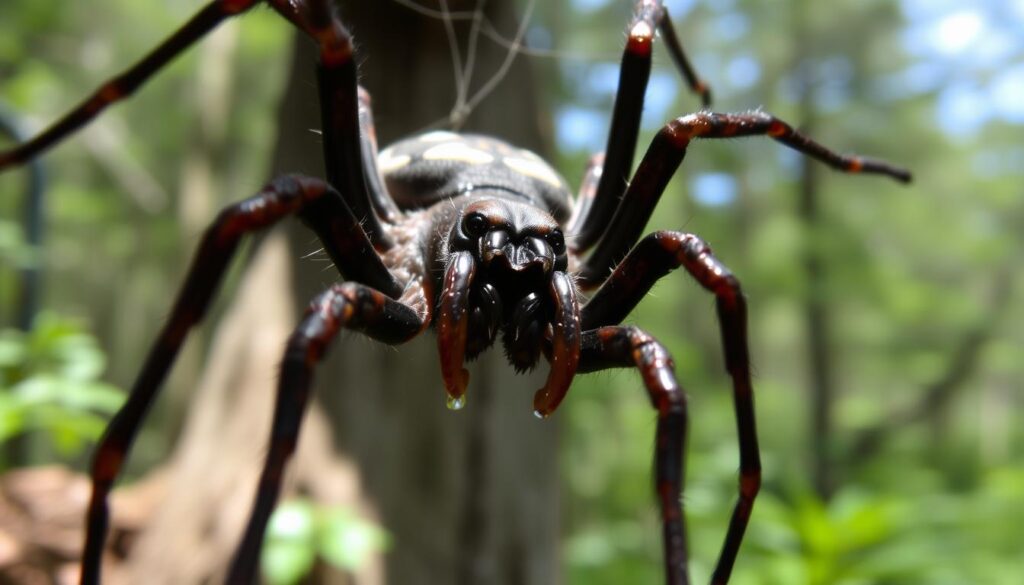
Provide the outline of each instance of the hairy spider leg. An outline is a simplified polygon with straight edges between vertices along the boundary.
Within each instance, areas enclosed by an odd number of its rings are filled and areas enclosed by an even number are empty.
[[[164,66],[226,19],[248,10],[254,6],[258,0],[217,0],[205,6],[185,24],[138,62],[117,76],[105,82],[95,92],[34,138],[0,154],[0,170],[29,160],[62,140],[89,122],[108,106],[127,97]]]
[[[620,205],[609,222],[606,234],[583,263],[580,275],[581,287],[590,288],[601,283],[618,260],[624,256],[639,238],[667,184],[681,163],[691,141],[698,138],[715,139],[749,136],[766,136],[842,172],[884,175],[903,183],[911,182],[910,172],[881,161],[857,156],[840,155],[795,130],[788,124],[769,114],[762,112],[738,113],[717,113],[702,111],[672,120],[658,132],[644,156],[623,198],[628,204]]]
[[[610,326],[583,332],[579,372],[594,372],[617,367],[635,367],[639,371],[651,401],[658,413],[655,441],[655,485],[662,517],[665,572],[667,585],[684,585],[689,583],[687,564],[687,543],[681,498],[685,465],[685,446],[688,418],[686,394],[676,381],[673,361],[667,349],[650,335],[634,327]]]
[[[360,104],[357,67],[350,33],[333,12],[327,0],[310,0],[308,25],[304,30],[321,46],[317,72],[322,124],[324,162],[328,181],[346,196],[346,201],[361,221],[370,239],[379,251],[386,251],[394,245],[384,230],[376,211],[388,197],[380,182],[368,178],[377,171],[367,167],[367,158],[375,158],[375,151],[363,153],[367,145],[364,134],[366,129],[361,127],[361,120],[373,121],[369,111],[369,100]],[[361,109],[368,113],[365,117],[360,114]]]
[[[12,149],[0,152],[0,170],[22,163],[33,158],[84,126],[109,106],[128,97],[154,74],[225,20],[249,10],[262,0],[214,0],[205,6],[180,28],[162,42],[147,55],[121,74],[105,82],[92,94],[34,138]],[[300,28],[302,20],[292,0],[268,0],[270,5],[280,14]]]
[[[328,190],[327,195],[310,202],[297,214],[305,225],[315,232],[332,262],[344,280],[361,282],[382,292],[393,298],[399,298],[404,288],[384,265],[369,236],[364,230],[365,225],[348,206],[346,202],[331,185],[319,179],[301,177],[296,179],[310,186],[305,188]]]
[[[387,294],[397,294],[402,289],[375,253],[355,217],[335,190],[322,180],[302,177],[282,177],[272,182],[256,195],[226,208],[205,232],[170,316],[154,343],[125,403],[113,418],[100,440],[95,451],[91,470],[92,494],[87,510],[86,539],[82,563],[81,583],[88,585],[99,583],[102,551],[108,523],[108,496],[127,456],[138,429],[189,332],[202,319],[243,235],[271,226],[286,216],[297,215],[322,237],[345,234],[336,241],[324,241],[339,267],[357,267],[357,271],[342,270],[344,277],[364,277],[370,281],[387,283]]]
[[[747,308],[739,282],[723,264],[715,258],[706,243],[692,234],[665,231],[652,234],[643,239],[618,266],[581,312],[581,320],[585,329],[617,324],[634,308],[660,278],[682,265],[701,286],[715,295],[726,369],[732,380],[734,405],[739,441],[739,495],[712,579],[713,584],[727,583],[761,483],[761,468],[753,400],[747,330]],[[677,548],[666,526],[666,564],[686,552]],[[659,495],[666,499],[659,482]],[[686,582],[669,579],[670,584]]]
[[[634,15],[627,29],[628,36],[620,67],[620,75],[613,110],[603,166],[593,201],[587,201],[588,213],[576,213],[568,228],[569,244],[577,253],[587,250],[605,233],[608,223],[622,199],[633,165],[645,95],[651,70],[653,42],[656,28],[667,38],[667,47],[691,89],[702,96],[706,106],[710,96],[706,84],[698,79],[685,54],[660,0],[637,0]]]
[[[328,347],[342,329],[359,331],[376,340],[392,345],[399,345],[416,336],[424,328],[424,322],[414,309],[362,284],[348,282],[335,285],[320,295],[311,303],[304,318],[289,339],[282,363],[268,451],[261,474],[253,507],[242,539],[232,560],[226,582],[233,585],[247,585],[255,582],[265,530],[280,493],[285,465],[295,450],[304,413],[310,397],[315,367],[324,357]]]
[[[366,178],[368,170],[363,161],[355,64],[350,34],[333,14],[329,0],[265,0],[274,10],[313,39],[320,48],[319,76],[324,137],[325,163],[329,180],[346,197],[346,201],[363,223],[376,248],[384,251],[393,245],[384,231],[371,203],[371,198],[379,204],[387,194],[372,190]],[[247,11],[261,0],[215,0],[204,7],[184,25],[133,66],[105,83],[90,96],[33,139],[0,154],[0,170],[29,160],[81,128],[109,106],[129,96],[159,70],[226,19]]]

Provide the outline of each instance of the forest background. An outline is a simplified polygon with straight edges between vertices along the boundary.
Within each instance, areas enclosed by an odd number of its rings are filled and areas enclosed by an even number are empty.
[[[701,235],[740,278],[748,296],[765,479],[733,583],[1018,583],[1024,574],[1024,306],[1019,302],[1024,259],[1024,1],[831,0],[665,2],[699,73],[710,83],[718,112],[764,108],[839,150],[881,157],[912,169],[916,180],[908,189],[876,178],[841,176],[761,138],[695,144],[647,229],[681,229]],[[224,28],[175,63],[134,97],[45,158],[45,244],[29,245],[24,213],[26,173],[0,175],[0,327],[0,434],[3,471],[57,463],[84,470],[90,447],[128,386],[165,315],[198,236],[220,207],[253,193],[268,178],[279,129],[276,112],[292,70],[292,31],[269,11],[259,10]],[[559,572],[567,583],[658,582],[660,543],[650,481],[653,414],[633,372],[582,376],[554,422]],[[131,62],[200,7],[198,1],[91,0],[80,2],[5,0],[0,5],[0,108],[35,131]],[[723,371],[712,299],[682,274],[664,279],[629,321],[648,329],[669,346],[692,403],[686,493],[695,582],[707,581],[735,494],[736,442],[728,380]],[[537,6],[524,32],[529,51],[516,57],[532,69],[541,128],[556,167],[576,186],[588,155],[603,148],[629,1],[576,0]],[[164,463],[177,441],[219,321],[237,292],[240,267],[225,286],[211,320],[195,335],[133,453],[129,481]],[[641,146],[667,120],[698,107],[660,49],[645,109]],[[42,292],[27,331],[20,283],[23,269],[41,270]],[[311,566],[306,548],[270,577],[285,583]],[[436,366],[417,375],[438,382],[411,389],[443,403]],[[291,261],[316,264],[309,242]],[[432,73],[438,86],[452,85],[452,69]],[[386,522],[373,522],[370,530],[391,531]],[[528,391],[513,402],[528,409]]]

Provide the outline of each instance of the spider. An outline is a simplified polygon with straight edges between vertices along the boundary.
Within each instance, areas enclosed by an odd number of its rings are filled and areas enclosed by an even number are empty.
[[[686,532],[681,501],[687,406],[669,351],[650,334],[622,322],[658,280],[680,266],[716,299],[726,370],[731,378],[739,442],[739,493],[711,582],[727,583],[762,480],[746,327],[746,305],[739,281],[696,235],[668,230],[641,237],[645,224],[693,140],[764,135],[843,172],[880,174],[909,183],[909,172],[877,160],[836,154],[766,112],[716,113],[709,110],[710,91],[692,70],[661,0],[637,0],[627,34],[606,151],[590,160],[576,197],[556,171],[536,155],[491,137],[435,131],[404,139],[378,153],[368,93],[360,88],[351,36],[326,0],[266,0],[266,4],[319,45],[318,73],[326,178],[290,175],[273,180],[256,195],[224,209],[205,232],[170,316],[154,343],[125,404],[111,422],[95,450],[81,582],[99,583],[101,554],[108,521],[107,499],[145,414],[191,328],[200,321],[242,238],[294,215],[315,232],[343,280],[316,297],[286,344],[269,447],[250,518],[227,575],[228,583],[253,583],[265,528],[279,494],[284,467],[294,451],[315,368],[341,329],[355,330],[384,343],[398,345],[434,328],[448,407],[463,408],[470,377],[464,365],[499,341],[515,370],[528,370],[543,358],[551,365],[546,381],[533,397],[533,412],[544,419],[562,403],[576,374],[623,367],[637,369],[657,415],[655,458],[656,493],[662,519],[665,581],[671,585],[688,583]],[[225,19],[252,9],[259,0],[214,0],[131,69],[113,79],[34,139],[0,154],[0,170],[29,161],[126,96]],[[689,88],[701,97],[705,109],[668,121],[653,139],[635,171],[631,173],[655,36],[659,31]]]

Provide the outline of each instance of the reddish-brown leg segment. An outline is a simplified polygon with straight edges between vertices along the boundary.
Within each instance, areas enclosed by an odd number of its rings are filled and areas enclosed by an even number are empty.
[[[0,170],[29,160],[65,138],[89,122],[108,106],[127,97],[164,66],[226,19],[248,10],[260,0],[215,0],[206,6],[184,25],[140,61],[118,76],[106,82],[89,97],[36,137],[8,151],[0,152]]]
[[[692,89],[706,100],[711,98],[705,86],[697,77],[689,63],[677,38],[660,0],[636,0],[633,18],[627,28],[627,40],[620,67],[620,74],[605,154],[603,168],[594,198],[586,214],[578,214],[569,231],[569,245],[578,252],[588,249],[606,232],[609,220],[618,207],[632,170],[645,94],[650,73],[655,29],[661,30],[673,59]]]
[[[81,583],[87,584],[99,583],[101,555],[108,522],[107,499],[141,423],[188,333],[202,318],[243,235],[269,227],[288,215],[298,215],[322,237],[339,237],[336,241],[324,241],[344,276],[382,283],[391,295],[397,295],[402,289],[383,265],[354,217],[335,190],[321,180],[301,177],[283,177],[272,182],[257,195],[227,208],[218,217],[204,235],[170,316],[153,345],[124,405],[112,420],[95,450],[92,468],[92,494],[86,520],[86,542],[83,558]]]
[[[262,0],[215,0],[207,5],[183,26],[154,49],[148,55],[116,77],[102,84],[100,88],[36,137],[8,151],[0,152],[0,170],[28,161],[84,126],[109,106],[128,97],[158,71],[225,20],[249,10]],[[302,27],[303,17],[299,12],[299,4],[290,0],[269,0],[272,7],[293,24]]]
[[[423,322],[413,309],[371,288],[355,283],[342,283],[334,286],[314,300],[306,315],[289,340],[282,363],[269,447],[250,518],[243,538],[232,561],[226,582],[232,585],[247,585],[255,583],[260,551],[266,527],[279,495],[285,465],[295,450],[303,415],[309,399],[315,366],[322,360],[330,343],[342,329],[356,330],[384,343],[396,345],[411,339],[423,328]]]
[[[364,229],[377,249],[383,251],[391,248],[393,244],[376,212],[381,201],[389,199],[384,192],[373,190],[383,188],[379,182],[371,179],[363,157],[370,154],[363,152],[367,145],[361,134],[359,89],[357,79],[357,67],[350,33],[333,13],[328,0],[306,0],[308,7],[308,26],[304,29],[320,46],[320,62],[318,66],[318,82],[322,123],[324,161],[328,181],[344,194],[346,201],[363,224]]]
[[[376,248],[383,251],[392,245],[370,200],[384,200],[384,194],[372,190],[380,185],[367,180],[363,159],[355,64],[350,34],[333,14],[329,0],[266,0],[273,9],[312,38],[320,48],[319,80],[323,124],[325,162],[329,182],[337,187],[360,220]],[[27,161],[57,143],[89,122],[108,106],[127,97],[172,60],[226,19],[251,9],[260,0],[216,0],[206,6],[182,27],[141,60],[120,75],[106,82],[93,94],[35,138],[8,151],[0,153],[0,169]]]
[[[687,57],[676,32],[667,8],[665,8],[663,17],[659,20],[659,28],[667,48],[676,66],[683,75],[688,85],[692,91],[700,96],[702,108],[709,108],[712,102],[711,91],[707,83],[701,79]]]
[[[788,124],[764,112],[729,114],[698,112],[671,121],[656,135],[633,177],[620,205],[610,221],[605,235],[584,262],[579,281],[582,287],[589,288],[601,283],[617,261],[625,255],[638,239],[666,186],[683,160],[690,142],[695,139],[717,139],[750,136],[766,136],[842,172],[885,175],[905,184],[912,179],[909,171],[867,157],[839,155],[795,130]]]
[[[619,323],[648,292],[655,282],[669,272],[682,265],[700,285],[715,294],[726,368],[732,380],[740,456],[739,494],[712,581],[717,584],[727,583],[762,479],[750,369],[747,329],[747,309],[739,282],[724,265],[715,258],[707,244],[694,235],[667,231],[652,234],[641,241],[620,264],[581,312],[581,319],[585,329]]]
[[[214,0],[208,4],[180,28],[139,61],[117,76],[105,82],[92,94],[34,138],[10,150],[0,152],[0,170],[29,160],[62,140],[88,123],[109,106],[128,97],[158,71],[225,20],[249,10],[262,0]],[[300,14],[298,5],[290,0],[270,0],[273,8],[296,26],[303,27],[304,17]]]
[[[651,336],[634,327],[611,326],[583,332],[579,372],[592,372],[617,367],[636,367],[640,373],[652,404],[658,412],[655,446],[655,461],[656,489],[663,522],[663,541],[666,585],[684,585],[689,583],[687,567],[687,543],[681,499],[685,464],[685,443],[687,428],[687,404],[685,394],[676,381],[673,362],[667,350]]]

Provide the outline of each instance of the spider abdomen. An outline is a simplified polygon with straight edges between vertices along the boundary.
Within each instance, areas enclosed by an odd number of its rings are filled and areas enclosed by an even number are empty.
[[[571,196],[567,183],[555,170],[536,154],[491,137],[442,131],[435,131],[402,140],[381,151],[378,158],[378,168],[390,195],[402,210],[412,210],[428,207],[440,201],[484,190],[533,205],[547,211],[560,223],[568,219],[571,203]]]

